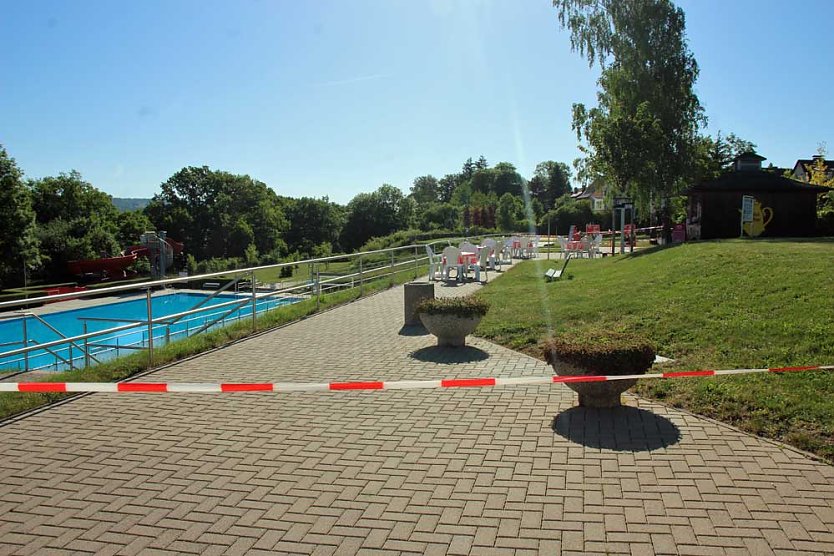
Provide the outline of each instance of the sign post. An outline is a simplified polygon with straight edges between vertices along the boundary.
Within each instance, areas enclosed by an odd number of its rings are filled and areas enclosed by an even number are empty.
[[[620,254],[625,253],[625,211],[629,209],[633,222],[633,202],[631,198],[627,197],[614,197],[614,209],[612,215],[616,215],[617,211],[620,211],[620,230],[621,234],[620,245]],[[614,248],[613,237],[612,240],[612,256],[614,253]]]
[[[745,222],[753,222],[753,213],[754,197],[747,195],[743,195],[742,200],[741,218],[740,239],[744,234],[744,230],[743,226]]]

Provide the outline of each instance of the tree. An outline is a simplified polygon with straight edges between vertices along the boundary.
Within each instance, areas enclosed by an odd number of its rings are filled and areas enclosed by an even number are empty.
[[[551,160],[539,163],[535,168],[534,175],[530,180],[528,184],[530,191],[531,197],[538,199],[547,210],[552,209],[556,199],[571,191],[570,185],[571,169],[564,163],[556,162]]]
[[[499,200],[496,218],[496,226],[503,231],[514,231],[518,226],[519,221],[523,216],[523,203],[519,198],[509,193],[505,193]]]
[[[832,188],[829,192],[819,195],[817,208],[818,222],[818,231],[826,235],[834,234],[834,175],[832,175],[826,160],[827,150],[825,142],[818,145],[817,154],[814,158],[812,164],[805,165],[806,173],[806,178],[809,184],[824,186]]]
[[[0,145],[0,253],[4,254],[0,260],[0,288],[19,285],[24,283],[29,272],[39,267],[41,263],[39,245],[36,233],[35,216],[31,203],[30,193],[23,181],[23,175],[13,158],[9,157],[5,149]]]
[[[427,175],[415,178],[411,190],[411,196],[419,206],[439,201],[440,187],[438,180],[433,176]]]
[[[706,119],[693,87],[698,75],[698,66],[686,43],[684,12],[667,0],[554,0],[561,25],[570,29],[572,47],[588,59],[591,66],[598,61],[603,68],[599,79],[598,106],[589,110],[582,104],[574,104],[573,125],[579,139],[587,142],[584,151],[597,173],[601,174],[618,189],[634,196],[639,205],[646,207],[655,199],[665,199],[681,190],[695,173],[697,132]],[[663,222],[668,226],[668,212]]]
[[[145,209],[145,213],[159,230],[167,230],[169,237],[185,243],[187,250],[199,260],[228,257],[243,257],[249,243],[254,243],[258,253],[271,253],[282,243],[281,236],[287,225],[277,194],[265,184],[246,175],[236,175],[226,172],[212,170],[205,166],[183,168],[161,185],[161,192],[153,197],[151,202]]]
[[[460,174],[448,174],[439,180],[438,187],[439,185],[439,201],[443,203],[447,203],[451,201],[455,190],[462,181]]]
[[[416,226],[417,220],[418,207],[413,198],[405,197],[399,203],[398,212],[399,210],[399,229],[410,229]]]
[[[471,179],[474,173],[476,168],[475,163],[474,164],[471,157],[465,161],[463,165],[461,174],[464,179]]]
[[[523,179],[512,164],[507,162],[499,162],[492,170],[495,176],[492,188],[492,190],[499,198],[507,193],[520,197],[523,193]]]
[[[45,223],[58,219],[71,220],[96,215],[107,221],[115,224],[118,211],[113,205],[111,196],[99,190],[84,180],[79,172],[73,170],[68,173],[62,173],[54,177],[47,177],[37,180],[30,180],[29,184],[32,194],[32,202],[38,223]]]
[[[142,233],[155,230],[154,225],[141,209],[132,211],[122,212],[117,215],[116,223],[118,227],[117,240],[122,247],[137,244]]]
[[[332,246],[337,245],[345,223],[345,207],[330,202],[328,198],[317,199],[306,197],[297,199],[287,200],[285,211],[289,226],[285,236],[289,251],[310,254],[314,252],[315,246],[327,243]]]
[[[467,206],[470,204],[473,194],[473,190],[470,182],[463,182],[456,187],[454,192],[450,201],[453,205],[462,206]]]
[[[575,226],[579,229],[584,229],[587,224],[593,222],[595,218],[589,201],[584,200],[580,201],[573,200],[561,206],[553,212],[548,214],[552,215],[552,221],[558,223],[558,229],[552,225],[551,229],[551,233],[568,233],[570,226]]]
[[[360,193],[351,200],[347,206],[347,218],[343,230],[341,242],[344,247],[352,250],[358,248],[371,238],[385,236],[398,230],[407,228],[410,220],[413,216],[413,204],[407,202],[401,191],[397,187],[385,184],[372,193]]]
[[[86,259],[117,255],[122,250],[118,240],[117,209],[113,206],[111,197],[85,181],[77,170],[29,182],[37,224],[37,232],[45,262],[44,267],[45,278],[58,279],[67,274],[67,262],[71,260]]]
[[[816,156],[814,156],[812,164],[804,165],[807,173],[807,182],[814,185],[818,185],[828,187],[834,187],[834,176],[832,176],[826,161],[827,149],[825,143],[821,143],[818,147]]]
[[[725,136],[719,131],[714,139],[709,135],[699,137],[696,147],[697,166],[695,180],[697,181],[714,179],[718,177],[724,172],[730,170],[734,159],[745,152],[755,152],[756,145],[731,133]]]
[[[460,208],[455,206],[450,203],[435,203],[425,208],[420,215],[420,226],[421,230],[446,229],[453,230],[458,227],[461,217]]]
[[[473,172],[470,180],[463,183],[468,184],[473,192],[477,192],[485,194],[495,191],[496,172],[492,169],[478,169]]]

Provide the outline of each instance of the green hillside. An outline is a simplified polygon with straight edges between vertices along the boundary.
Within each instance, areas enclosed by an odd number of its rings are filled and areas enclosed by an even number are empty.
[[[830,239],[701,242],[644,251],[631,256],[569,262],[568,279],[546,284],[543,272],[558,263],[541,259],[524,263],[488,285],[482,293],[494,306],[477,331],[481,335],[540,358],[538,343],[552,331],[591,330],[601,334],[610,329],[630,329],[655,340],[660,354],[677,360],[664,368],[685,370],[834,364],[834,240]],[[834,372],[819,371],[788,375],[752,375],[724,378],[642,382],[638,387],[638,393],[729,422],[746,430],[786,441],[834,460]]]
[[[119,211],[124,212],[142,209],[150,203],[151,199],[147,198],[114,198],[111,199],[113,204]]]

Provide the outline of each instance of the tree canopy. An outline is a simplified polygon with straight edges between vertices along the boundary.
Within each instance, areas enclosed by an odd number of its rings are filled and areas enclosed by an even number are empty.
[[[338,249],[340,236],[345,223],[345,208],[332,202],[327,198],[318,199],[306,197],[297,199],[286,199],[285,211],[289,226],[284,238],[290,251],[311,255],[315,252],[321,252],[326,248],[320,247],[326,244]]]
[[[374,192],[357,194],[347,205],[347,216],[342,234],[341,243],[346,249],[353,250],[361,246],[370,238],[384,236],[400,229],[407,229],[415,217],[415,208],[412,201],[405,198],[400,189],[388,184],[384,184]]]
[[[562,26],[570,30],[572,47],[588,59],[590,66],[598,61],[602,68],[596,107],[588,109],[583,104],[575,104],[573,110],[573,126],[579,138],[587,143],[583,148],[594,173],[602,175],[619,190],[630,193],[645,208],[653,198],[665,198],[679,191],[694,174],[698,130],[706,120],[694,89],[699,69],[685,39],[685,19],[683,11],[668,0],[635,0],[628,2],[613,0],[554,0]]]
[[[213,170],[204,166],[183,168],[161,185],[161,192],[154,197],[144,211],[158,229],[166,230],[170,237],[186,243],[189,252],[199,259],[218,257],[243,257],[249,245],[253,244],[259,253],[271,253],[278,247],[281,234],[286,228],[287,224],[276,193],[265,184],[248,176]]]
[[[549,210],[553,208],[555,200],[564,195],[571,192],[570,180],[571,176],[571,169],[564,163],[549,160],[540,163],[536,166],[533,177],[529,180],[528,184],[531,196],[539,200],[545,209]]]
[[[29,181],[33,207],[38,225],[37,232],[40,243],[40,249],[47,276],[58,277],[66,274],[66,263],[71,260],[117,255],[121,250],[117,237],[119,231],[116,223],[117,211],[111,201],[111,197],[85,181],[77,170],[55,176]]]
[[[31,271],[40,265],[39,243],[36,234],[35,214],[31,205],[31,198],[22,179],[23,175],[13,158],[9,157],[5,149],[0,145],[0,251],[4,255],[0,259],[0,287],[21,283],[25,280],[24,272]]]
[[[160,190],[142,210],[118,212],[111,197],[88,182],[77,171],[26,181],[12,158],[0,146],[0,196],[6,229],[1,242],[6,256],[0,265],[0,285],[6,287],[24,282],[24,263],[29,276],[48,281],[68,279],[68,260],[117,256],[127,246],[137,244],[143,231],[166,230],[169,237],[186,245],[182,263],[190,272],[223,270],[241,265],[269,264],[285,260],[354,250],[372,239],[417,226],[426,232],[445,228],[452,232],[526,229],[545,213],[544,202],[551,206],[569,188],[570,172],[565,164],[546,160],[535,168],[533,197],[524,199],[525,180],[512,163],[500,162],[491,168],[483,156],[467,158],[457,173],[446,174],[441,180],[429,174],[414,179],[409,196],[388,183],[372,192],[356,195],[346,207],[323,199],[279,197],[268,185],[250,177],[201,166],[184,167],[160,185]],[[143,271],[143,265],[137,263],[133,270]]]

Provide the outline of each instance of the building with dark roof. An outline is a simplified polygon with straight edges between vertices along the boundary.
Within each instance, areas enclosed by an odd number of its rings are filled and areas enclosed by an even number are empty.
[[[794,178],[801,181],[808,182],[810,178],[810,174],[807,169],[813,167],[820,158],[824,161],[824,157],[818,153],[818,155],[814,155],[812,159],[798,159],[792,170]],[[826,178],[830,178],[834,177],[834,166],[828,164],[826,165],[825,174]]]
[[[742,197],[746,195],[754,197],[753,221],[744,225],[744,235],[752,237],[799,237],[816,235],[816,215],[817,195],[829,191],[829,188],[807,184],[775,173],[761,170],[761,162],[766,159],[755,153],[745,153],[736,157],[732,170],[715,179],[698,183],[687,190],[688,203],[687,214],[687,236],[691,239],[706,239],[739,237],[741,233],[741,217]]]
[[[591,184],[583,189],[572,194],[571,193],[571,198],[578,201],[581,200],[586,200],[590,202],[592,211],[597,212],[605,210],[606,206],[604,188],[597,184]]]

